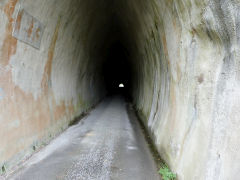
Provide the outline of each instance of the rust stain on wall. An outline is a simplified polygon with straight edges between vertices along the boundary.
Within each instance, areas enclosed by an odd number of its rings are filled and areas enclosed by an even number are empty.
[[[54,110],[54,114],[55,120],[58,120],[66,114],[66,107],[64,101],[62,101],[60,105],[55,107]]]
[[[5,94],[6,92],[6,97],[0,103],[0,113],[2,117],[7,117],[4,122],[0,124],[0,135],[2,138],[1,147],[8,150],[3,152],[3,156],[6,160],[12,157],[17,153],[22,151],[26,148],[26,144],[31,144],[34,139],[33,138],[36,134],[40,136],[44,133],[49,126],[51,120],[50,117],[50,109],[48,103],[47,97],[40,97],[36,102],[31,94],[27,94],[12,82],[12,75],[10,70],[0,76],[0,86],[3,87]],[[16,120],[20,120],[20,126],[12,129],[8,129],[6,125]],[[9,148],[9,142],[14,146],[11,148]],[[19,137],[25,138],[21,141]],[[11,116],[9,116],[9,112],[11,112]],[[0,161],[3,160],[5,159],[0,159]]]
[[[19,31],[21,27],[22,16],[23,14],[23,10],[21,10],[18,15],[16,21],[16,29]]]
[[[20,8],[13,28],[12,35],[15,38],[21,41],[38,49],[40,48],[41,42],[41,38],[39,37],[42,37],[44,29],[44,25],[37,19],[30,14],[22,8]],[[38,36],[38,38],[35,37]],[[37,31],[38,29],[38,33]]]
[[[30,26],[27,32],[28,36],[28,38],[30,38],[32,34],[34,25],[34,23],[33,18]]]
[[[71,24],[66,35],[60,37],[60,27],[62,23],[61,18],[55,19],[55,15],[50,17],[41,16],[43,15],[38,16],[46,22],[46,18],[50,18],[50,23],[56,23],[56,27],[49,26],[45,27],[39,20],[34,17],[36,14],[31,15],[26,10],[22,9],[18,0],[4,0],[4,13],[6,22],[1,23],[4,29],[2,44],[0,51],[0,66],[3,66],[0,78],[0,90],[4,91],[4,96],[0,96],[0,135],[1,139],[0,144],[1,149],[0,164],[5,163],[10,167],[19,160],[14,157],[21,158],[22,154],[30,150],[35,143],[41,145],[51,139],[49,135],[54,135],[61,131],[61,127],[66,127],[69,120],[79,113],[87,108],[88,105],[76,102],[69,96],[58,98],[51,87],[51,79],[54,57],[58,53],[59,49],[69,48],[68,44],[58,44],[58,38],[64,40],[68,38],[70,33],[77,27]],[[36,41],[40,42],[45,28],[47,29],[46,36],[50,37],[49,41],[44,41],[44,46],[48,46],[47,55],[45,50],[39,51],[28,46],[22,44],[23,42],[36,48]],[[36,74],[37,80],[32,81],[24,73],[29,69],[34,70],[37,65],[41,65],[44,62],[43,72]],[[34,89],[29,91],[28,87],[35,86],[32,82],[36,83],[38,87],[41,82],[41,93],[36,96],[34,94]],[[34,54],[48,57],[42,62],[34,62]],[[79,54],[74,54],[67,57],[72,58],[74,61],[78,61]],[[18,59],[13,59],[10,57],[17,52]],[[3,67],[9,63],[11,60],[11,68]],[[21,52],[17,50],[17,45],[21,46]],[[68,75],[75,77],[74,71]],[[83,69],[88,66],[84,63]],[[76,93],[73,98],[78,98]],[[52,13],[60,13],[53,10]],[[18,74],[20,78],[16,81]],[[26,83],[23,87],[21,83]],[[81,82],[85,82],[84,78]],[[24,72],[22,77],[21,73]],[[74,53],[78,53],[76,50]],[[24,5],[25,3],[20,2]],[[75,44],[76,46],[80,44]]]
[[[7,17],[9,22],[8,22],[5,34],[5,38],[3,43],[1,51],[2,51],[1,59],[0,63],[4,66],[6,66],[8,63],[10,59],[10,57],[16,53],[17,45],[17,41],[13,36],[12,38],[13,23],[14,19],[12,18],[13,12],[14,14],[15,7],[18,1],[19,0],[9,0],[4,9],[4,13],[5,13]]]
[[[74,112],[74,105],[67,106],[63,100],[60,105],[57,104],[52,91],[48,89],[48,81],[51,76],[52,68],[52,64],[56,43],[58,38],[58,34],[61,22],[59,17],[50,45],[48,55],[48,59],[44,71],[44,75],[42,81],[43,88],[44,92],[36,101],[32,94],[24,92],[20,87],[16,86],[12,80],[12,75],[11,71],[7,71],[3,73],[0,77],[0,87],[3,87],[4,92],[6,92],[5,97],[1,100],[0,105],[0,113],[2,117],[7,117],[4,122],[0,124],[0,135],[4,141],[1,141],[1,147],[4,149],[8,149],[8,151],[3,151],[2,154],[3,159],[0,158],[0,161],[4,161],[6,159],[10,159],[11,157],[29,147],[25,146],[30,144],[34,141],[34,137],[37,135],[39,140],[45,136],[47,131],[51,125],[53,123],[60,120],[69,114]],[[11,128],[10,130],[4,126],[19,119],[20,121],[19,127]],[[17,22],[21,22],[21,12],[17,18]],[[53,97],[51,99],[52,108],[50,110],[49,101],[49,97]],[[11,36],[11,30],[8,34],[12,39],[17,42],[17,40]],[[9,151],[9,142],[12,142],[12,146]],[[8,28],[12,30],[12,25],[8,25]],[[11,3],[7,6],[11,7],[14,5]],[[13,22],[13,19],[10,19],[10,22]],[[11,116],[9,117],[9,112],[11,112]],[[16,27],[21,28],[20,25]],[[29,31],[30,33],[31,28],[30,26]],[[11,14],[9,17],[13,16]],[[19,138],[20,136],[22,140]]]
[[[37,28],[36,33],[36,35],[37,41],[40,37],[40,28]]]
[[[51,43],[49,49],[48,53],[48,57],[44,70],[44,75],[42,81],[42,87],[44,90],[44,92],[45,94],[48,89],[48,81],[50,80],[51,76],[52,69],[52,65],[55,49],[56,44],[58,37],[59,30],[61,23],[61,18],[59,18],[56,26],[55,31],[53,35]]]

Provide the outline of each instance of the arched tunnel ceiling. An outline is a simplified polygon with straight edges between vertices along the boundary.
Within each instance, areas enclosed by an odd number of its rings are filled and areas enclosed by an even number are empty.
[[[20,161],[32,153],[32,149],[39,148],[66,128],[71,120],[90,109],[106,95],[106,81],[113,81],[112,72],[107,70],[120,62],[124,58],[124,65],[119,65],[127,74],[132,102],[150,133],[160,154],[164,159],[177,174],[179,179],[238,179],[240,157],[238,152],[240,148],[239,139],[239,110],[240,106],[239,65],[240,22],[239,17],[240,0],[97,0],[1,0],[0,5],[0,104],[0,138],[0,166],[10,169]],[[41,38],[37,32],[37,25],[42,24],[43,29]],[[41,42],[39,48],[33,45]],[[114,45],[119,50],[115,52]],[[117,55],[123,52],[124,56]],[[25,12],[23,17],[20,12]]]

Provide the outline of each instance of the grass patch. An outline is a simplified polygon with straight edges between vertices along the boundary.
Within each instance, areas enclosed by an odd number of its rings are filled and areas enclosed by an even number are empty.
[[[138,113],[135,108],[133,108],[137,117],[138,121],[143,132],[145,138],[148,144],[150,150],[153,156],[159,170],[158,172],[161,176],[163,180],[175,180],[177,179],[177,175],[172,172],[166,163],[160,156],[153,142],[151,137],[148,132],[148,131],[145,126],[139,114],[140,112]]]
[[[163,166],[165,167],[161,167],[159,171],[159,174],[162,176],[163,180],[175,180],[176,178],[176,174],[172,173],[170,169],[169,170],[168,166]]]

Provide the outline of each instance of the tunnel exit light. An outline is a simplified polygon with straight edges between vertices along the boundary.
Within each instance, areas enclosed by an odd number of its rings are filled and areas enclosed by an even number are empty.
[[[124,84],[120,83],[122,84],[119,84],[119,88],[124,88]]]

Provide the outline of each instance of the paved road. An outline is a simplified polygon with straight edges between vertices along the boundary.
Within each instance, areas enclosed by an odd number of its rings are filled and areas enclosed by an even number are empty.
[[[132,111],[128,111],[126,102],[121,97],[117,96],[112,98],[108,98],[100,104],[87,116],[81,120],[78,124],[71,127],[58,137],[42,150],[33,156],[24,164],[23,168],[16,173],[9,179],[28,180],[45,180],[60,179],[75,180],[75,179],[84,180],[159,180],[155,163],[136,119]]]

